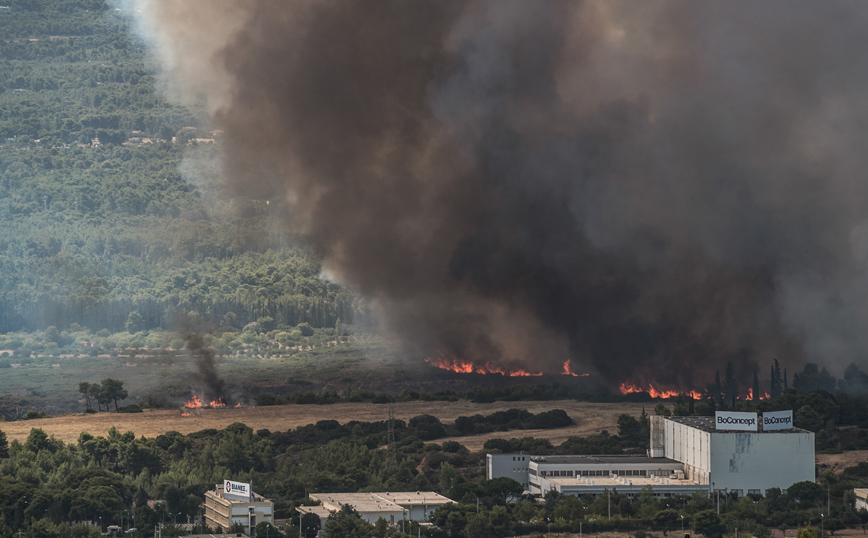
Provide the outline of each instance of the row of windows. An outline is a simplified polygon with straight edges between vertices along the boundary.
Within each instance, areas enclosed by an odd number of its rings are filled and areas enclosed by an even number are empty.
[[[526,456],[513,456],[513,461],[525,461]]]
[[[546,471],[540,471],[540,476],[559,477],[586,476],[608,476],[612,475],[621,476],[630,476],[643,477],[647,476],[645,470],[579,470],[575,471],[569,470],[558,470]],[[536,475],[533,469],[531,469],[530,474]]]

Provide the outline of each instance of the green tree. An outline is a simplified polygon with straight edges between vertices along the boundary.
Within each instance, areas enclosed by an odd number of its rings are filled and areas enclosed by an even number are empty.
[[[106,378],[101,381],[103,395],[106,401],[109,402],[113,401],[117,411],[119,410],[118,401],[127,398],[128,392],[123,387],[123,381],[110,378]]]
[[[85,396],[86,400],[86,409],[91,410],[90,400],[91,398],[91,384],[87,382],[79,382],[79,392]]]
[[[105,402],[104,401],[104,395],[102,387],[99,383],[90,383],[87,388],[89,397],[95,402],[97,403],[98,411],[101,410],[102,406]]]
[[[277,528],[276,528],[269,522],[264,522],[264,521],[257,524],[255,528],[255,538],[280,538],[281,535]]]
[[[9,447],[7,437],[5,433],[0,429],[0,459],[9,457]]]
[[[722,538],[725,528],[719,515],[713,510],[705,510],[697,513],[693,518],[693,529],[708,538]]]
[[[644,436],[643,427],[639,420],[632,416],[626,413],[618,416],[617,425],[618,423],[618,434],[628,446],[641,446],[648,441]]]
[[[125,328],[128,333],[132,334],[145,329],[145,322],[143,318],[139,312],[135,311],[131,311],[129,314],[125,323]]]
[[[824,422],[823,418],[812,406],[805,405],[798,409],[794,416],[794,422],[797,427],[806,429],[814,432],[818,432],[822,429]]]
[[[783,392],[783,382],[780,365],[777,359],[774,359],[771,367],[770,382],[770,397],[774,399],[780,396]]]
[[[375,528],[373,525],[364,521],[358,513],[352,506],[345,504],[327,520],[324,528],[325,532],[328,536],[347,538],[372,538]]]
[[[805,527],[800,527],[797,533],[796,538],[821,538],[818,530],[810,526]]]
[[[500,504],[506,504],[509,500],[518,498],[524,490],[522,484],[511,478],[505,477],[499,477],[487,481],[484,486],[487,495],[495,499]]]
[[[676,510],[668,508],[654,514],[652,520],[654,525],[669,530],[680,520],[680,516]]]

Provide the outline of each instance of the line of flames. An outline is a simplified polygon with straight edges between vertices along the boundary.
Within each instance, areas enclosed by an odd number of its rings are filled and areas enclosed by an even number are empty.
[[[457,373],[498,374],[511,377],[533,377],[544,376],[543,372],[533,372],[522,369],[517,369],[513,370],[491,365],[490,363],[481,364],[475,364],[469,361],[463,361],[456,359],[442,358],[428,358],[424,360],[438,368],[451,371]],[[590,376],[587,373],[579,374],[572,371],[570,367],[570,359],[563,363],[562,375],[577,377],[581,377]]]
[[[220,398],[210,401],[206,405],[197,395],[193,395],[191,399],[183,404],[185,409],[194,410],[210,408],[226,408],[227,404]],[[186,416],[192,415],[192,413],[186,412],[181,415]],[[238,408],[242,407],[240,402],[233,407]]]
[[[700,400],[704,398],[703,394],[697,391],[690,391],[670,389],[659,389],[650,384],[646,387],[624,382],[620,384],[619,391],[623,394],[636,393],[643,392],[648,394],[653,398],[673,398],[682,395],[689,396],[695,400]],[[743,400],[754,400],[753,388],[748,390]],[[760,394],[760,399],[768,400],[771,396],[767,393]]]

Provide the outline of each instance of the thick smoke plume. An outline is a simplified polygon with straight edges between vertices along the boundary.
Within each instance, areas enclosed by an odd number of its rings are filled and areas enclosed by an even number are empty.
[[[177,95],[205,98],[227,138],[226,177],[238,194],[286,199],[288,224],[305,235],[330,272],[374,300],[413,356],[444,356],[559,373],[564,361],[613,381],[657,382],[661,386],[696,387],[730,360],[744,381],[777,358],[785,365],[812,359],[835,367],[860,358],[867,348],[868,156],[867,148],[868,6],[855,2],[569,1],[484,0],[268,1],[152,1],[145,14]]]
[[[179,333],[185,341],[185,346],[192,356],[198,374],[199,382],[204,386],[206,401],[221,401],[226,403],[225,392],[225,382],[220,376],[217,370],[214,352],[205,342],[197,326],[196,320],[191,316],[184,314],[179,317]]]

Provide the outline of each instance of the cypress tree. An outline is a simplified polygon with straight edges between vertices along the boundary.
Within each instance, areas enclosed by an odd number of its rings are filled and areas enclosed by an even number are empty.
[[[753,401],[755,402],[759,400],[760,399],[759,384],[757,373],[756,369],[754,369],[753,392]]]

